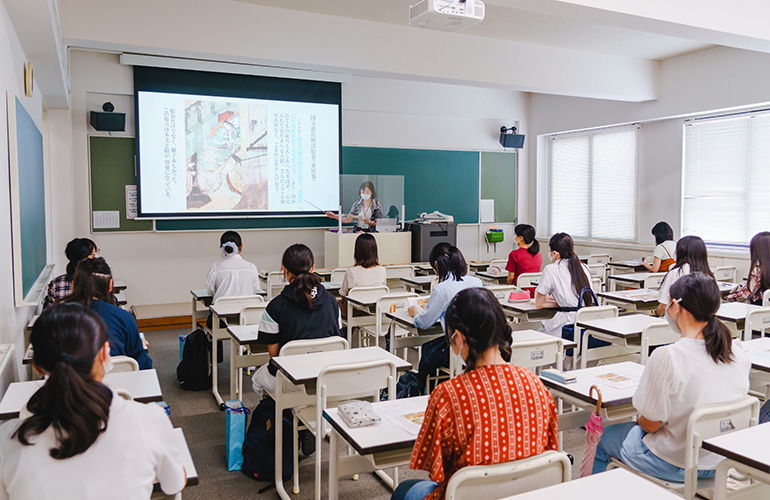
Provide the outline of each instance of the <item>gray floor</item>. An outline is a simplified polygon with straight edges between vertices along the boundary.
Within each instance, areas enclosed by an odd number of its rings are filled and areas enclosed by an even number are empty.
[[[176,383],[176,367],[179,361],[178,335],[189,333],[188,329],[146,332],[151,345],[150,354],[157,370],[164,398],[170,408],[173,425],[183,429],[200,477],[200,484],[186,489],[183,495],[188,500],[217,498],[238,499],[252,499],[256,496],[267,499],[278,498],[274,488],[258,496],[258,491],[268,485],[248,479],[238,471],[228,473],[225,452],[225,414],[219,411],[210,391],[190,392],[181,390]],[[341,500],[376,499],[387,500],[390,496],[390,491],[378,478],[369,474],[362,474],[357,482],[348,478],[340,481],[339,491]],[[300,495],[290,495],[298,500],[313,499],[313,457],[300,461]],[[573,477],[577,477],[585,439],[583,430],[565,432],[565,450],[574,456],[576,465],[573,469]],[[228,351],[226,343],[225,361],[219,365],[220,394],[229,395],[229,378]],[[404,467],[399,469],[400,479],[427,478],[427,472],[409,470]],[[250,388],[250,381],[245,380],[246,391],[244,402],[251,409],[259,403]],[[328,477],[324,462],[323,472],[322,497],[326,497]],[[324,443],[323,456],[328,457],[328,443]],[[290,480],[286,490],[291,492]]]

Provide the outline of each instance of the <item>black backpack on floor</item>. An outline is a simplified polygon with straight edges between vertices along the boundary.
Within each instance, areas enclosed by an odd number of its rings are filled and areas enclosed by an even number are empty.
[[[243,464],[241,470],[246,476],[258,481],[263,481],[273,483],[275,478],[275,402],[270,398],[264,397],[252,413],[250,424],[246,433],[243,445]],[[282,462],[283,479],[287,481],[293,474],[293,456],[292,452],[293,440],[292,434],[293,428],[292,411],[288,409],[283,412],[283,434],[282,443],[283,447]]]
[[[177,368],[177,378],[183,390],[197,391],[211,389],[212,383],[210,356],[210,346],[211,342],[203,329],[199,328],[186,337],[183,350],[182,359]]]

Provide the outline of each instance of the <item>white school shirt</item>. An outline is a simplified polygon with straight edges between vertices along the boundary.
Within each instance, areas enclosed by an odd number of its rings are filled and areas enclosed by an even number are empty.
[[[655,246],[653,253],[653,257],[657,257],[662,260],[671,259],[676,259],[675,255],[676,243],[672,240],[667,240],[660,244]]]
[[[683,338],[673,344],[657,348],[650,357],[633,398],[633,405],[646,419],[664,422],[657,432],[644,435],[643,442],[656,456],[680,468],[684,467],[687,422],[692,412],[698,407],[708,404],[731,402],[747,395],[749,388],[749,376],[751,365],[748,355],[738,340],[732,343],[733,360],[730,364],[715,363],[706,351],[704,339]],[[715,454],[702,451],[698,461],[698,469],[714,469],[723,458]]]
[[[685,263],[682,267],[670,270],[665,277],[658,292],[658,299],[659,303],[667,305],[670,303],[670,287],[681,277],[690,273],[690,264]]]
[[[346,296],[350,289],[361,286],[379,286],[387,284],[387,273],[384,266],[379,265],[368,268],[360,266],[356,266],[347,268],[341,285],[340,295]]]
[[[182,490],[186,480],[180,452],[177,448],[170,419],[157,404],[144,404],[125,400],[113,392],[107,428],[84,453],[62,460],[53,459],[48,451],[56,445],[52,427],[30,440],[34,445],[25,446],[11,436],[21,423],[21,419],[13,419],[0,426],[0,499],[20,500],[24,499],[47,500],[71,499],[86,500],[147,500],[151,496],[155,479],[159,480],[162,490],[170,496]]]
[[[417,328],[424,329],[428,329],[438,321],[444,329],[444,314],[452,299],[462,290],[475,287],[483,287],[483,283],[480,279],[473,276],[464,276],[459,280],[455,280],[451,273],[441,282],[434,286],[429,297],[424,310],[414,317],[414,323]]]
[[[552,295],[559,307],[577,307],[578,303],[577,294],[572,285],[571,275],[568,266],[568,260],[560,259],[554,263],[547,265],[543,270],[536,292],[545,295]],[[542,331],[556,337],[562,337],[562,326],[575,322],[575,312],[559,311],[550,319],[543,321]],[[591,281],[590,269],[585,265],[581,263],[583,269],[590,285]]]
[[[207,278],[207,291],[215,300],[221,297],[253,295],[262,291],[257,266],[243,259],[239,253],[226,255],[222,260],[212,265]]]

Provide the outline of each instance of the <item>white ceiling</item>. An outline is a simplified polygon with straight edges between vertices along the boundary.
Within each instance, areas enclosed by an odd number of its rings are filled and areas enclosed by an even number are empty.
[[[458,34],[506,40],[606,54],[655,60],[661,60],[708,48],[714,45],[699,41],[620,27],[594,23],[584,19],[574,19],[493,5],[487,2],[485,20]],[[241,2],[350,18],[408,26],[408,6],[418,0],[235,0]]]

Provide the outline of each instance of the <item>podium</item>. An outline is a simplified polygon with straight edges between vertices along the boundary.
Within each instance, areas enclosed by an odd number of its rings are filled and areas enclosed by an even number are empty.
[[[360,233],[347,233],[339,234],[335,232],[326,232],[324,236],[324,268],[329,269],[351,267],[355,265],[354,256],[355,241]],[[411,262],[411,232],[393,232],[391,233],[371,233],[376,239],[380,264],[384,265],[391,264],[406,264]]]

